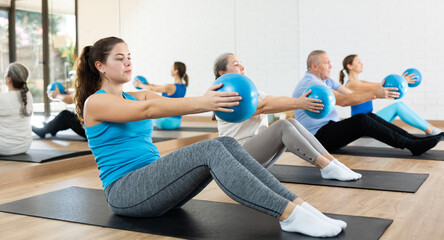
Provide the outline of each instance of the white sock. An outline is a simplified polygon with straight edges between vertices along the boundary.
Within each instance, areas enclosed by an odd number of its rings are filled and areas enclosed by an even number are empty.
[[[327,179],[333,179],[341,181],[348,181],[355,180],[355,176],[342,169],[341,167],[332,162],[330,162],[325,168],[321,169],[320,170],[322,178]]]
[[[347,224],[345,221],[333,219],[325,215],[317,209],[310,205],[309,203],[305,202],[301,204],[302,207],[320,218],[325,221],[335,225],[344,229],[346,228]]]
[[[333,163],[339,166],[344,170],[355,176],[355,179],[354,180],[360,179],[363,176],[359,173],[355,172],[342,163],[336,159],[333,159],[332,162],[335,162]]]
[[[296,232],[304,234],[309,236],[316,237],[332,237],[338,235],[342,230],[341,228],[333,224],[327,222],[305,209],[298,204],[291,214],[288,219],[279,222],[282,230],[289,232]]]
[[[434,135],[437,135],[443,132],[442,130],[436,127],[433,127],[430,133],[426,134],[432,136]]]

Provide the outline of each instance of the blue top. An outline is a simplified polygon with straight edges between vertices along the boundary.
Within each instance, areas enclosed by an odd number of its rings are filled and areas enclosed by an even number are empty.
[[[353,116],[362,113],[369,113],[373,111],[373,107],[371,99],[370,101],[365,102],[357,105],[351,106],[351,116]]]
[[[299,109],[294,110],[294,115],[297,120],[311,133],[315,135],[318,130],[325,125],[330,121],[340,121],[339,116],[334,109],[329,115],[323,118],[319,119],[315,119],[308,116],[305,112],[305,110]],[[308,72],[306,72],[304,76],[298,84],[295,89],[293,93],[292,97],[297,98],[301,96],[306,90],[308,88],[314,85],[323,85],[335,90],[337,89],[342,85],[332,79],[328,79],[324,81],[320,80],[314,75]]]
[[[180,84],[176,83],[174,84],[176,87],[176,91],[171,95],[166,94],[168,93],[162,93],[163,98],[164,97],[175,98],[183,98],[185,96],[186,92],[186,85],[184,84]]]
[[[104,189],[110,184],[121,177],[130,172],[143,167],[159,159],[160,155],[156,146],[152,142],[152,136],[153,127],[152,120],[149,119],[145,120],[122,123],[105,121],[90,127],[85,126],[85,130],[89,146],[94,155],[100,171],[100,177]],[[138,101],[135,97],[127,93],[123,92],[124,98],[131,100]],[[95,94],[106,92],[102,90],[98,90]]]
[[[171,95],[166,94],[168,93],[162,93],[163,98],[164,97],[175,98],[183,98],[185,96],[186,92],[186,85],[184,84],[180,84],[176,83],[174,84],[176,87],[176,91]],[[178,116],[174,116],[172,117],[181,118],[181,117],[179,114]]]
[[[372,100],[370,100],[370,101],[359,104],[352,106],[351,107],[351,116],[353,116],[362,113],[371,113],[373,110]],[[346,82],[345,86],[347,85],[349,81]]]

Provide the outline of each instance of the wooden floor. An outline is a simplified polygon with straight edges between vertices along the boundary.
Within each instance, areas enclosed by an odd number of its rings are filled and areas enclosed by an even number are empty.
[[[299,184],[285,184],[289,189],[314,206],[324,212],[394,219],[393,223],[384,234],[381,239],[444,239],[444,161],[433,161],[389,158],[381,158],[346,156],[335,156],[350,167],[356,169],[396,171],[414,173],[430,173],[429,177],[416,193],[408,193],[315,186]],[[40,164],[0,161],[0,204],[33,196],[72,186],[76,186],[100,189],[101,183],[98,177],[98,171],[92,155],[71,159]],[[4,213],[0,212],[0,239],[156,239],[175,239],[167,237],[99,227]],[[86,142],[35,140],[32,147],[37,149],[82,150],[87,148]],[[162,155],[193,142],[217,136],[217,134],[200,133],[199,135],[181,139],[156,143]],[[213,182],[196,197],[196,199],[235,203]],[[290,153],[285,153],[277,163],[283,164],[310,165]],[[381,144],[368,138],[365,143],[369,145]],[[184,124],[188,126],[199,125],[197,121],[191,121]],[[440,142],[435,149],[444,150],[444,142]],[[407,126],[403,126],[411,132],[419,133],[419,131]],[[214,126],[214,123],[205,122],[205,127]],[[443,129],[444,123],[436,122]]]

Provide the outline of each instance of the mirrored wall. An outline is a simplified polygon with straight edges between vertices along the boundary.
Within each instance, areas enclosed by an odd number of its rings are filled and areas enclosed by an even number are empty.
[[[43,115],[48,116],[52,113],[56,114],[69,106],[59,102],[48,101],[45,90],[47,83],[57,81],[62,83],[68,88],[73,88],[73,68],[76,57],[76,0],[45,0],[41,1],[35,0],[14,0],[9,3],[1,2],[0,13],[0,71],[3,77],[6,68],[11,61],[17,61],[22,63],[27,66],[30,71],[30,77],[28,81],[28,85],[33,96],[34,100],[34,113],[38,115]],[[45,59],[44,48],[44,33],[48,34],[48,54]],[[48,73],[45,78],[44,70],[46,62],[48,65]],[[10,46],[10,33],[14,38],[12,44],[16,43],[13,47]],[[44,29],[44,20],[47,19],[47,29]],[[15,26],[15,31],[10,31],[9,26]],[[11,11],[13,11],[14,18],[10,19]]]

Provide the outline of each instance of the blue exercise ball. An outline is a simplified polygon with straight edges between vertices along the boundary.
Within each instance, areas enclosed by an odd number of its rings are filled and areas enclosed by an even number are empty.
[[[402,75],[408,74],[406,75],[414,74],[415,76],[415,83],[412,84],[408,83],[409,88],[410,87],[414,87],[418,86],[421,82],[422,81],[422,77],[421,73],[416,69],[414,68],[410,68],[405,71],[404,72]]]
[[[256,87],[252,81],[247,77],[241,74],[233,73],[229,73],[223,75],[217,79],[214,83],[215,84],[223,83],[223,86],[216,91],[231,92],[237,92],[242,99],[237,106],[231,107],[226,107],[235,111],[233,112],[225,112],[215,111],[216,116],[225,121],[235,123],[244,121],[248,119],[253,115],[256,110],[258,103],[258,92]]]
[[[154,124],[160,129],[170,130],[175,129],[179,129],[181,124],[181,117],[167,117],[165,118],[153,119]]]
[[[329,115],[333,110],[336,104],[336,100],[334,95],[330,88],[326,86],[322,85],[313,85],[306,90],[305,93],[311,90],[311,93],[306,97],[314,99],[318,99],[322,101],[323,102],[320,103],[324,105],[323,109],[318,112],[320,113],[317,113],[306,110],[305,111],[310,118],[320,119],[325,117]]]
[[[134,77],[134,82],[137,81],[139,81],[144,84],[148,84],[148,82],[146,78],[142,76],[138,75],[139,76]],[[143,88],[137,87],[135,88],[137,89],[141,89]]]
[[[400,96],[397,98],[395,99],[399,99],[401,98],[407,93],[408,85],[407,81],[406,80],[403,76],[396,74],[390,74],[392,75],[388,75],[384,80],[385,80],[384,87],[394,87],[399,89],[395,91],[400,93]]]
[[[58,88],[60,93],[62,94],[66,94],[66,91],[62,83],[58,82],[53,82],[49,84],[48,84],[47,88],[47,92],[54,91],[56,90],[56,85]]]

